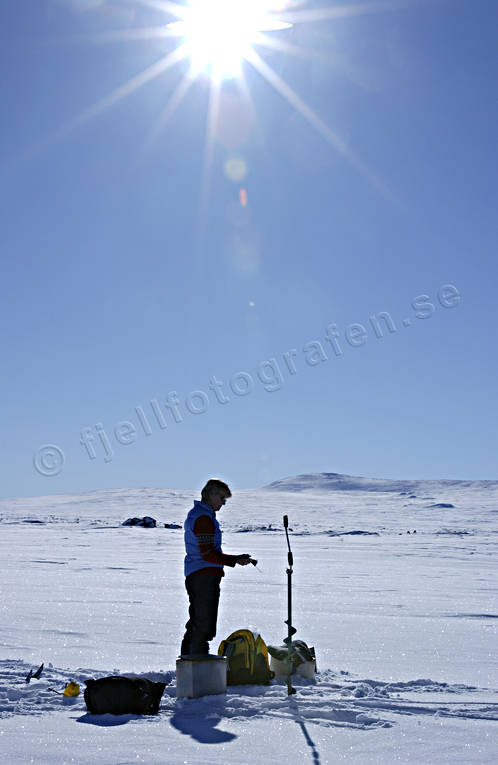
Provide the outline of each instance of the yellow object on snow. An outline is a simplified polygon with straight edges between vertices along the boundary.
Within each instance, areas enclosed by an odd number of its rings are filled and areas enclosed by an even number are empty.
[[[66,686],[63,695],[67,697],[74,697],[78,696],[80,692],[80,688],[79,684],[73,682],[69,682]]]

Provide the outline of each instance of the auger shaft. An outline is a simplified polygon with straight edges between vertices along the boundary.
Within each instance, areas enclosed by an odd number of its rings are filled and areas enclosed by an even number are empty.
[[[286,622],[288,626],[288,632],[287,639],[283,641],[287,644],[288,651],[287,658],[288,672],[287,679],[288,695],[296,693],[296,689],[292,687],[291,678],[293,669],[292,656],[293,649],[292,642],[292,636],[296,631],[292,624],[292,584],[293,562],[293,557],[290,545],[288,533],[288,517],[284,514],[283,522],[286,535],[288,550],[288,567],[286,571],[287,575],[288,595],[288,617]]]

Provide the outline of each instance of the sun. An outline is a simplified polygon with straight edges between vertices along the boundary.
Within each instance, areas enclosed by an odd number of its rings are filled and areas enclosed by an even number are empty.
[[[97,33],[90,38],[96,43],[162,39],[168,41],[164,55],[141,70],[34,146],[33,151],[62,138],[83,124],[186,61],[191,63],[168,95],[164,106],[150,131],[145,143],[148,148],[157,138],[199,77],[207,77],[209,81],[209,100],[206,116],[206,133],[202,188],[202,209],[206,210],[206,199],[219,115],[220,96],[225,78],[236,78],[236,89],[254,114],[251,92],[242,67],[244,61],[256,72],[338,152],[358,170],[387,198],[393,199],[393,195],[383,182],[350,150],[348,146],[269,63],[265,54],[268,50],[298,59],[329,60],[318,52],[303,46],[274,32],[308,24],[326,23],[350,16],[379,13],[406,6],[411,0],[372,0],[368,3],[362,2],[338,3],[311,8],[312,0],[182,0],[126,0],[164,12],[171,21],[150,27],[134,27]]]
[[[168,24],[168,28],[183,37],[186,51],[196,72],[206,72],[215,80],[237,76],[240,72],[243,60],[249,58],[260,34],[289,28],[292,24],[278,19],[275,15],[275,3],[268,0],[191,0],[190,5],[184,8],[182,20]]]

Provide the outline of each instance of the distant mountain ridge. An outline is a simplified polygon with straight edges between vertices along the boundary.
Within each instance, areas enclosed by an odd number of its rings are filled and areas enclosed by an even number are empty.
[[[302,474],[277,480],[263,487],[264,490],[287,491],[292,492],[315,491],[359,491],[413,493],[417,491],[426,492],[444,488],[463,489],[469,488],[498,489],[498,480],[490,480],[414,479],[409,480],[368,478],[335,473],[320,473]]]

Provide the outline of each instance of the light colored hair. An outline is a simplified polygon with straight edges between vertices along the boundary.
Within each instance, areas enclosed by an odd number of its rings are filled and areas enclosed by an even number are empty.
[[[212,492],[217,491],[224,491],[228,498],[232,496],[229,486],[224,482],[219,479],[209,479],[203,488],[201,494],[201,501],[208,502],[210,496]]]

